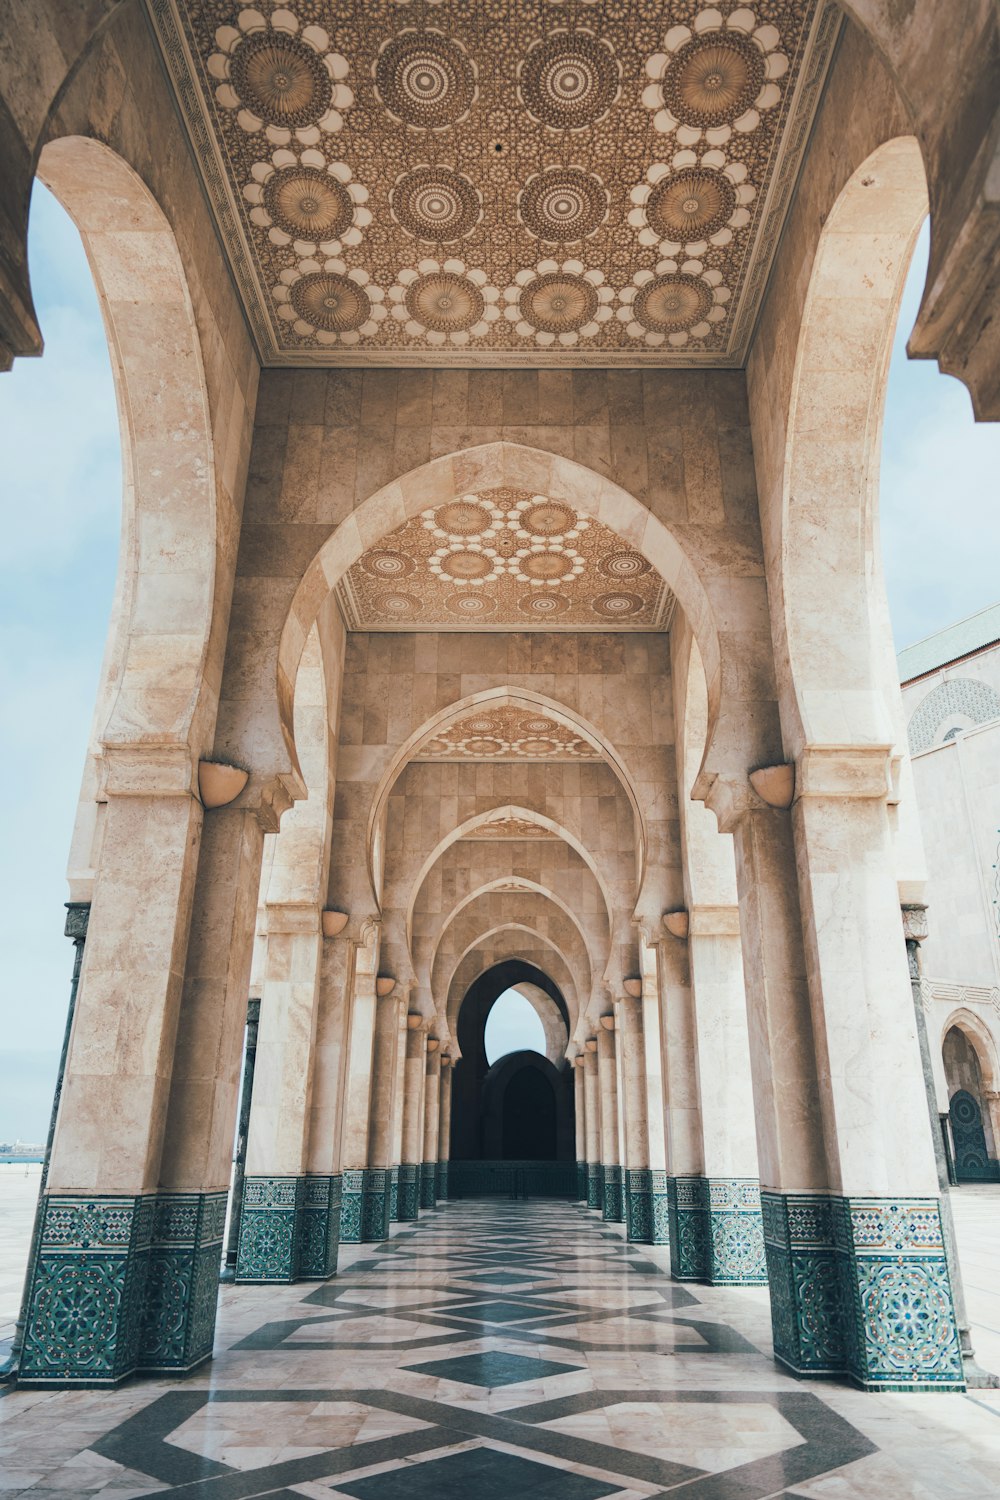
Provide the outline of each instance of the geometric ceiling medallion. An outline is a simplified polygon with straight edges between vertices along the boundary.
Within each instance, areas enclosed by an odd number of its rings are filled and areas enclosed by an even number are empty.
[[[384,42],[373,68],[377,94],[386,109],[394,118],[416,130],[442,130],[454,125],[467,115],[478,94],[475,66],[461,43],[435,30],[409,30]]]
[[[746,134],[758,129],[762,110],[771,110],[783,97],[777,82],[790,69],[787,56],[776,49],[781,39],[776,25],[758,25],[755,12],[741,6],[724,19],[715,7],[701,11],[691,27],[681,24],[671,27],[664,39],[664,51],[648,58],[645,73],[654,81],[643,90],[642,102],[654,112],[654,126],[661,134],[675,133],[679,144],[691,146],[703,138],[712,146],[724,145],[735,131]]]
[[[569,260],[560,264],[554,261],[542,261],[536,268],[519,272],[514,285],[506,289],[504,314],[521,337],[533,338],[541,348],[557,343],[571,348],[581,338],[590,338],[599,333],[602,324],[611,318],[615,292],[604,284],[604,274],[599,270],[585,270],[582,262]]]
[[[467,177],[448,167],[421,165],[399,177],[390,191],[389,199],[394,218],[407,233],[415,237],[444,244],[456,241],[472,232],[482,216],[482,196]]]
[[[362,335],[370,336],[386,316],[383,291],[370,282],[366,272],[357,268],[349,271],[343,261],[331,258],[321,264],[309,257],[281,273],[281,279],[272,290],[279,317],[287,321],[300,337],[315,337],[318,342],[331,345],[341,342],[348,345],[356,343]]]
[[[844,15],[837,0],[354,0],[140,0],[154,29],[256,347],[264,366],[585,367],[740,367],[744,366]],[[627,306],[648,278],[677,273],[702,279],[713,291],[704,319],[670,333],[641,324]],[[303,318],[290,299],[291,280],[323,272],[352,279],[372,302],[371,316],[352,330],[324,296]]]
[[[626,334],[654,346],[668,342],[674,347],[682,347],[690,337],[703,338],[713,323],[725,317],[724,303],[730,298],[729,290],[721,284],[721,274],[713,269],[705,270],[700,260],[687,260],[680,269],[675,260],[663,260],[656,266],[656,273],[646,270],[638,272],[631,283],[620,295],[619,320],[626,325]]]
[[[529,179],[519,193],[518,204],[521,219],[528,232],[544,241],[556,244],[571,243],[589,237],[606,220],[608,209],[608,194],[599,178],[578,167],[552,167]]]
[[[475,495],[457,495],[412,517],[362,554],[336,586],[338,601],[349,629],[416,629],[592,629],[667,630],[674,600],[663,579],[646,559],[603,524],[564,501],[508,486],[500,486]],[[537,726],[526,731],[537,739],[544,731]],[[407,610],[407,598],[418,602]]]
[[[344,126],[341,112],[354,102],[353,91],[343,83],[350,69],[346,59],[330,50],[330,34],[320,26],[310,25],[300,31],[300,22],[289,9],[275,9],[268,22],[259,11],[249,7],[238,12],[236,27],[225,25],[216,29],[214,41],[219,49],[208,58],[207,71],[218,82],[214,97],[224,109],[238,111],[238,123],[250,135],[263,129],[274,144],[288,144],[293,134],[304,144],[317,144],[322,132],[334,133]]]
[[[689,328],[703,319],[711,306],[711,293],[706,285],[692,276],[678,274],[655,279],[641,288],[633,304],[635,318],[648,329],[669,333]]]
[[[617,99],[621,89],[621,66],[605,41],[588,30],[554,32],[533,46],[518,68],[518,92],[523,105],[536,120],[554,130],[584,130],[603,119]]]

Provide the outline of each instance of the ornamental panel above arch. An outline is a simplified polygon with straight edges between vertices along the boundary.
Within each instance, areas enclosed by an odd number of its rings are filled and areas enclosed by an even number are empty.
[[[574,977],[577,994],[589,996],[596,978],[587,942],[576,921],[549,897],[533,892],[491,892],[477,897],[455,917],[441,935],[431,966],[431,988],[435,997],[449,992],[454,974],[465,955],[480,942],[484,935],[505,928],[516,928],[533,933],[540,939],[549,943],[562,955]]]
[[[566,1005],[571,1034],[578,1025],[581,1009],[575,976],[565,958],[552,943],[532,930],[518,927],[509,927],[483,935],[470,951],[463,956],[455,969],[447,993],[435,1000],[440,1024],[450,1035],[453,1047],[456,1041],[458,1013],[467,993],[476,979],[505,961],[517,959],[546,976],[556,985]]]

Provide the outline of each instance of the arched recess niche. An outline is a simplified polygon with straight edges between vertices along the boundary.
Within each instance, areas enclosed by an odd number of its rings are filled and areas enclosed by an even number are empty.
[[[72,899],[89,899],[102,756],[106,748],[149,747],[181,757],[171,774],[190,780],[197,755],[211,741],[218,703],[225,622],[216,594],[216,558],[220,524],[214,445],[200,341],[185,273],[171,225],[143,180],[120,156],[96,139],[69,135],[46,144],[36,172],[70,215],[80,233],[95,282],[107,335],[119,412],[123,475],[121,540],[115,591],[70,865]]]

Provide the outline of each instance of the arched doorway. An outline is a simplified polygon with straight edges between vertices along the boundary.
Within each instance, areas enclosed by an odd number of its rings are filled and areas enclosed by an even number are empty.
[[[986,1106],[980,1060],[975,1046],[967,1033],[958,1025],[952,1025],[945,1035],[942,1051],[949,1098],[949,1119],[955,1176],[958,1182],[1000,1181],[1000,1167],[989,1111]]]
[[[462,1054],[453,1076],[449,1178],[452,1197],[490,1195],[574,1197],[576,1193],[574,1092],[572,1071],[564,1056],[568,1035],[568,1010],[558,986],[537,966],[517,958],[495,964],[470,985],[457,1016],[457,1035]],[[542,1020],[548,1057],[526,1045],[513,1029],[506,1034],[518,1046],[492,1059],[487,1055],[486,1026],[492,1012],[512,992],[528,991],[532,1011]]]

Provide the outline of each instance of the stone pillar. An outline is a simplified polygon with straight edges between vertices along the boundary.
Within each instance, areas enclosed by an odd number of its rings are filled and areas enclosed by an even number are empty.
[[[326,1276],[335,1274],[340,1240],[341,1216],[343,1125],[349,1052],[349,1017],[353,982],[354,945],[345,932],[323,937],[320,967],[316,1030],[312,1057],[304,1235],[311,1247],[309,1275],[318,1275],[324,1263]]]
[[[641,997],[625,996],[615,1003],[615,1019],[621,1089],[622,1114],[624,1125],[623,1160],[623,1203],[628,1240],[640,1243],[652,1243],[652,1210],[642,1005]]]
[[[391,1206],[391,1163],[397,1044],[399,1035],[400,1007],[405,1005],[405,997],[392,992],[378,999],[373,1057],[369,1131],[368,1181],[365,1198],[362,1241],[383,1241],[388,1236]]]
[[[345,1243],[362,1243],[365,1226],[372,1220],[371,1201],[373,1197],[384,1197],[384,1179],[377,1172],[374,1182],[368,1172],[369,1127],[376,1020],[376,986],[378,951],[378,931],[375,922],[365,923],[361,941],[353,945],[353,969],[342,1134],[342,1159],[341,1240]]]
[[[328,1275],[327,1216],[321,1212],[329,1193],[328,1180],[308,1181],[307,1164],[310,1142],[310,1085],[317,1020],[322,944],[319,908],[313,903],[269,903],[265,908],[265,953],[258,1055],[251,1111],[236,1273],[237,1283],[292,1282],[303,1276],[320,1279]]]
[[[649,1161],[649,1179],[652,1243],[665,1246],[669,1245],[669,1204],[665,1117],[665,1100],[657,949],[643,939],[640,944],[640,958],[642,969],[642,1025]]]
[[[746,1004],[738,907],[695,906],[690,909],[688,945],[696,1028],[695,1059],[702,1141],[705,1262],[702,1275],[709,1284],[763,1284],[767,1279],[762,1226]]]
[[[192,789],[193,770],[189,752],[106,751],[106,803],[102,851],[95,881],[79,990],[34,1259],[28,1274],[19,1380],[23,1385],[115,1385],[151,1360],[158,1366],[161,1332],[158,1304],[150,1298],[149,1272],[165,1120],[200,847],[203,810]],[[192,1297],[193,1246],[174,1309],[185,1345]],[[199,1277],[198,1293],[208,1305],[207,1335],[191,1353],[191,1365],[206,1357],[214,1323],[214,1293],[207,1295]],[[219,1221],[214,1277],[217,1282],[222,1227]],[[203,1218],[200,1203],[192,1215],[196,1236]]]
[[[587,1190],[585,1095],[583,1064],[582,1055],[573,1058],[574,1080],[574,1110],[577,1178],[576,1183],[578,1201],[586,1201]]]
[[[600,1089],[601,1155],[604,1189],[603,1218],[613,1222],[622,1222],[624,1218],[622,1195],[622,1174],[619,1141],[618,1097],[614,1024],[614,1016],[602,1016],[598,1033],[598,1074]]]
[[[436,1208],[438,1147],[440,1116],[440,1093],[441,1059],[438,1039],[429,1037],[427,1043],[423,1137],[423,1160],[421,1174],[420,1207],[429,1209]]]
[[[705,1280],[708,1267],[708,1233],[701,1116],[696,1067],[697,1031],[687,943],[667,936],[657,947],[657,966],[662,1024],[662,1049],[668,1172],[669,1239],[672,1277],[679,1280]]]
[[[874,759],[841,751],[800,761],[793,812],[757,805],[739,787],[714,785],[709,799],[735,838],[764,1227],[775,1354],[801,1375],[847,1373],[862,1389],[962,1389],[962,1370],[903,944],[885,798],[885,753]],[[900,1319],[901,1306],[917,1314]]]
[[[419,1217],[420,1195],[420,1169],[423,1147],[422,1124],[422,1104],[424,1084],[427,1035],[420,1014],[408,1014],[407,1021],[404,1099],[403,1106],[402,1145],[399,1190],[399,1218],[403,1221],[415,1220]]]
[[[455,1059],[445,1054],[441,1060],[439,1112],[437,1183],[437,1196],[439,1200],[447,1200],[449,1195],[448,1184],[450,1153],[452,1076]]]
[[[586,1202],[588,1209],[603,1210],[604,1195],[603,1184],[603,1168],[601,1158],[600,1109],[597,1045],[596,1039],[589,1039],[585,1044],[583,1059],[587,1167],[587,1193]]]
[[[399,1184],[403,1127],[403,1107],[405,1088],[406,1042],[407,1030],[407,997],[402,995],[397,1006],[397,1033],[395,1057],[395,1078],[393,1098],[389,1198],[389,1223],[399,1221]]]
[[[249,1127],[260,1013],[260,997],[252,997],[248,1000],[242,1080],[229,1211],[229,1222],[226,1247],[224,1279],[234,1279],[242,1212]]]

